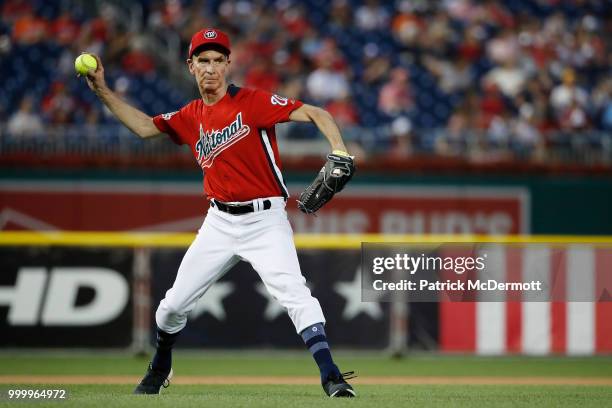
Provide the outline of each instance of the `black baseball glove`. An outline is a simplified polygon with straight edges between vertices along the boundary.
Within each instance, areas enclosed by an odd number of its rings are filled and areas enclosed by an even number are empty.
[[[314,213],[334,197],[335,194],[341,191],[350,180],[355,172],[355,168],[352,156],[343,156],[335,154],[328,154],[327,161],[315,179],[301,194],[298,201],[298,208],[303,212],[309,214]]]

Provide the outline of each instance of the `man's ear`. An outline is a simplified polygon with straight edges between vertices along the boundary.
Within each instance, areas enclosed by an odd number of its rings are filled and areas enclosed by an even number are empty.
[[[186,63],[188,67],[189,71],[193,76],[194,74],[193,66],[192,64],[193,60],[191,58],[186,60]]]

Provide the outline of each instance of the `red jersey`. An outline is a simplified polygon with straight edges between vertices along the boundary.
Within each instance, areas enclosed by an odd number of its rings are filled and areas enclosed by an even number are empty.
[[[169,134],[173,141],[179,145],[188,144],[204,173],[204,191],[207,197],[224,202],[242,202],[259,198],[279,196],[288,197],[288,192],[283,180],[275,132],[275,125],[289,120],[290,113],[304,104],[299,101],[290,100],[261,90],[242,88],[230,85],[225,96],[213,105],[208,106],[200,99],[191,102],[176,112],[162,114],[154,117],[153,121],[160,131]]]

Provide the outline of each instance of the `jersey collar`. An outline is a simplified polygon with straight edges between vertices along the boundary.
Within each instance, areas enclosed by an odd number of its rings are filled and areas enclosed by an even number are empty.
[[[241,88],[234,85],[235,84],[230,84],[227,89],[227,93],[233,98],[234,97],[240,92]]]

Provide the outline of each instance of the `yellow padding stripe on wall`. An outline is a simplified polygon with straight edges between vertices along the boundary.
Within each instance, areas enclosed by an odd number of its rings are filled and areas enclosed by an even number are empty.
[[[612,236],[537,235],[501,235],[497,236],[481,235],[407,235],[373,234],[298,234],[294,236],[296,247],[303,249],[354,249],[359,248],[363,242],[396,243],[429,243],[433,244],[446,243],[518,243],[583,244],[591,244],[612,245]],[[0,233],[0,246],[42,246],[109,247],[188,247],[196,235],[192,233],[156,233],[152,232],[144,233],[118,232],[74,232],[70,231],[54,232],[6,231]]]

